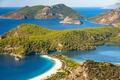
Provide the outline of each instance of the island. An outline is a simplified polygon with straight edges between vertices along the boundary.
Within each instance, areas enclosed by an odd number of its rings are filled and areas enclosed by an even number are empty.
[[[35,6],[29,7],[31,6],[26,6],[21,8],[17,10],[6,14],[0,15],[0,18],[5,19],[51,19],[55,18],[62,19],[66,17],[67,16],[74,18],[82,18],[82,16],[77,12],[71,8],[63,4],[55,4],[57,5],[49,6],[41,5]]]
[[[79,20],[74,20],[68,16],[62,21],[60,21],[60,23],[65,24],[78,24],[79,25],[83,23]]]

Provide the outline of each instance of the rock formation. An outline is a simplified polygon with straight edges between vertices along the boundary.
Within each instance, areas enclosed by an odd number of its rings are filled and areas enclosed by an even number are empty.
[[[78,68],[70,72],[72,73],[68,74],[70,75],[60,80],[120,80],[120,66],[118,65],[114,65],[110,63],[104,62],[97,62],[91,61],[87,61],[85,62]]]
[[[104,13],[98,16],[94,17],[95,22],[101,24],[111,25],[116,26],[120,25],[120,8],[116,8],[118,9],[114,9]]]
[[[60,21],[60,23],[67,24],[81,24],[83,23],[79,20],[74,20],[71,18],[67,16],[63,21]]]

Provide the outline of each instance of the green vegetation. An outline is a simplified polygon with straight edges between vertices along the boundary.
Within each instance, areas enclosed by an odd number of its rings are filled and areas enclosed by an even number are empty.
[[[85,80],[119,80],[120,78],[120,65],[114,65],[110,63],[104,62],[98,62],[90,61],[86,61],[83,65],[83,70],[85,75],[86,73],[87,77],[86,76]]]
[[[120,65],[115,65],[111,63],[105,62],[96,62],[89,60],[88,60],[81,64],[75,62],[70,60],[70,59],[61,55],[57,55],[53,57],[56,57],[62,61],[63,62],[63,66],[58,72],[47,79],[45,80],[118,80],[120,79],[119,75],[120,77]]]
[[[68,58],[62,55],[55,55],[52,57],[55,57],[62,61],[63,63],[62,68],[55,74],[50,77],[47,77],[49,78],[45,80],[59,80],[68,76],[71,72],[73,70],[81,66],[80,65],[80,64],[75,62]]]
[[[48,54],[50,50],[51,51],[55,51],[70,50],[86,50],[95,49],[97,45],[110,44],[114,44],[120,45],[120,28],[118,27],[112,27],[94,28],[79,29],[67,30],[50,30],[36,25],[30,24],[24,24],[20,25],[16,28],[8,32],[2,36],[2,39],[0,39],[0,51],[1,53],[6,52],[11,54],[12,52],[12,55],[21,55],[23,56],[32,52],[38,52],[44,54]]]
[[[71,8],[66,6],[67,5],[62,4],[58,4],[56,5],[51,6],[47,6],[41,5],[35,6],[29,7],[31,6],[26,6],[17,10],[13,12],[8,13],[1,16],[0,18],[4,18],[15,19],[41,19],[56,18],[66,18],[64,17],[68,16],[72,18],[80,18],[81,17],[80,14],[75,11]]]

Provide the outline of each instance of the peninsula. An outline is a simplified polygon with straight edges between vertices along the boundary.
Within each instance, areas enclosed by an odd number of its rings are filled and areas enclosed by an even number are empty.
[[[74,50],[88,50],[95,49],[97,45],[109,44],[114,45],[120,45],[120,28],[118,27],[111,27],[93,28],[82,29],[60,30],[50,30],[46,28],[37,25],[31,24],[22,24],[13,29],[1,36],[0,43],[0,53],[7,53],[11,55],[16,57],[17,58],[21,58],[34,52],[40,53],[43,54],[49,54],[49,52],[54,51]]]

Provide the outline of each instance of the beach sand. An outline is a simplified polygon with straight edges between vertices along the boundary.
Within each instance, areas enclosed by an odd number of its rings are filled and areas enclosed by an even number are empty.
[[[57,73],[60,68],[61,70],[62,66],[62,62],[58,59],[50,57],[46,55],[42,55],[42,57],[50,59],[54,61],[55,63],[53,67],[51,69],[44,73],[35,77],[30,79],[31,80],[42,80],[46,79],[52,75]]]

